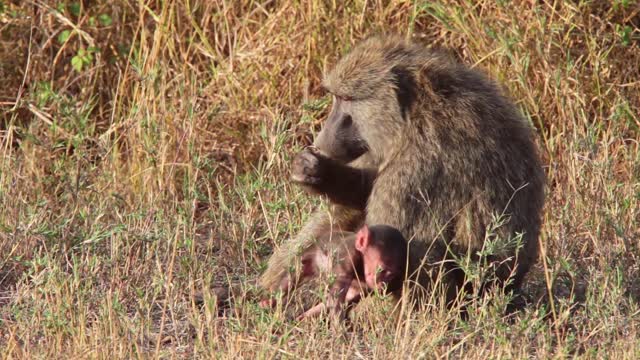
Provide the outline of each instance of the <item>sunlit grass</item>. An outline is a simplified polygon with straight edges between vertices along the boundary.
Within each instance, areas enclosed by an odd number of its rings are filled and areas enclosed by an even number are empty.
[[[638,6],[630,1],[595,2],[411,1],[302,2],[196,1],[0,2],[0,137],[0,343],[7,358],[62,357],[116,358],[193,356],[279,358],[363,357],[368,358],[549,358],[571,356],[594,358],[636,358],[640,353],[640,258],[640,36]],[[317,202],[288,181],[289,164],[294,154],[309,142],[327,112],[328,100],[318,87],[322,73],[358,39],[375,32],[395,32],[418,37],[433,45],[447,47],[464,62],[481,69],[500,82],[536,128],[547,177],[547,199],[541,243],[544,255],[523,286],[529,305],[509,319],[504,316],[505,297],[499,295],[470,304],[468,321],[436,305],[421,313],[405,308],[398,319],[390,319],[391,303],[372,297],[356,310],[353,329],[344,336],[331,331],[320,320],[299,323],[287,318],[287,309],[262,310],[249,298],[240,296],[235,308],[218,317],[213,288],[228,281],[242,284],[240,293],[255,291],[251,282],[263,269],[272,249],[297,231]]]

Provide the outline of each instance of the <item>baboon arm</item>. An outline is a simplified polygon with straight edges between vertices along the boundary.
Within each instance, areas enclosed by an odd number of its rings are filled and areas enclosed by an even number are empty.
[[[314,187],[315,192],[327,196],[330,202],[341,205],[364,211],[376,177],[376,171],[372,169],[361,169],[352,167],[327,158],[325,164],[327,172],[325,177],[322,182]]]
[[[319,303],[298,316],[297,319],[299,321],[308,318],[315,317],[319,315],[324,311],[326,307],[326,303]]]
[[[346,311],[349,312],[353,306],[360,302],[363,296],[367,294],[366,285],[354,280],[351,285],[347,291],[345,298],[346,306]],[[327,308],[327,304],[323,302],[316,305],[306,311],[298,316],[296,320],[302,320],[306,318],[315,317],[319,315]]]
[[[292,180],[301,185],[310,192],[327,196],[330,203],[340,205],[359,210],[364,210],[377,174],[374,167],[368,166],[371,160],[366,154],[350,164],[345,164],[310,149],[305,149],[295,157],[292,166]]]

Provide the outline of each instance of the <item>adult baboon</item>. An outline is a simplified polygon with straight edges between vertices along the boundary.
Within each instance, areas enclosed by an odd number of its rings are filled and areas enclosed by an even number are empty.
[[[293,179],[313,192],[326,195],[330,203],[330,212],[317,211],[297,236],[277,248],[260,282],[266,289],[275,289],[299,250],[307,247],[318,234],[326,233],[328,227],[353,232],[363,224],[387,224],[398,229],[409,241],[410,271],[424,265],[425,275],[419,282],[428,288],[438,274],[442,274],[449,301],[454,299],[465,275],[454,260],[468,256],[479,262],[478,253],[493,235],[505,240],[520,237],[520,246],[493,246],[494,253],[482,259],[493,264],[498,283],[511,279],[508,289],[517,289],[538,255],[538,241],[544,197],[544,176],[532,137],[532,129],[509,99],[501,93],[495,84],[478,72],[458,63],[441,53],[396,36],[379,36],[362,41],[340,60],[323,81],[323,85],[333,96],[332,110],[314,144],[318,151],[306,149],[293,161]],[[496,230],[487,231],[496,222],[502,223]]]

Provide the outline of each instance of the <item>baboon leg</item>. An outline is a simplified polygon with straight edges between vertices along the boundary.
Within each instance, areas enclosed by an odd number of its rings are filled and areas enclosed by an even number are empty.
[[[269,260],[267,268],[260,278],[260,285],[268,291],[275,291],[279,289],[283,280],[290,276],[288,268],[294,265],[298,254],[302,252],[311,246],[321,234],[325,233],[331,229],[331,220],[329,215],[325,211],[317,210],[310,219],[295,237],[291,238],[279,247],[275,249]]]
[[[294,274],[285,274],[281,280],[280,279],[280,284],[277,289],[278,290],[282,291],[282,298],[284,302],[288,301],[291,292],[302,283],[304,279],[304,275]],[[263,308],[274,308],[277,304],[277,299],[271,296],[269,298],[261,300],[258,305]]]
[[[319,237],[335,230],[340,231],[353,231],[362,225],[364,219],[364,215],[362,211],[336,205],[330,207],[329,211],[319,209],[314,212],[309,220],[295,237],[289,239],[274,251],[269,260],[267,268],[260,278],[260,286],[268,291],[276,291],[287,276],[291,276],[288,269],[299,260],[298,254],[301,254],[315,244]]]

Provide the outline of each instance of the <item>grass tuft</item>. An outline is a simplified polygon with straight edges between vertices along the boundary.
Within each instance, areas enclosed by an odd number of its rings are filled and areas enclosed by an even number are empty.
[[[634,1],[617,0],[609,2],[411,1],[302,2],[250,1],[84,1],[0,0],[0,220],[0,343],[6,358],[59,357],[216,357],[513,358],[536,357],[636,358],[640,351],[640,115],[640,9]],[[320,77],[356,40],[374,32],[393,32],[420,37],[433,45],[448,47],[454,55],[499,80],[536,128],[546,167],[548,193],[542,237],[543,258],[525,281],[524,293],[530,304],[510,318],[502,316],[507,299],[503,294],[469,304],[467,322],[441,307],[419,312],[403,308],[397,321],[390,321],[391,304],[374,296],[359,307],[352,330],[342,337],[320,321],[298,323],[287,318],[287,309],[265,311],[240,297],[237,308],[219,317],[213,287],[225,282],[242,283],[241,293],[253,293],[251,282],[263,269],[272,249],[298,230],[316,202],[287,180],[292,155],[309,143],[327,113],[329,101],[320,90]]]

